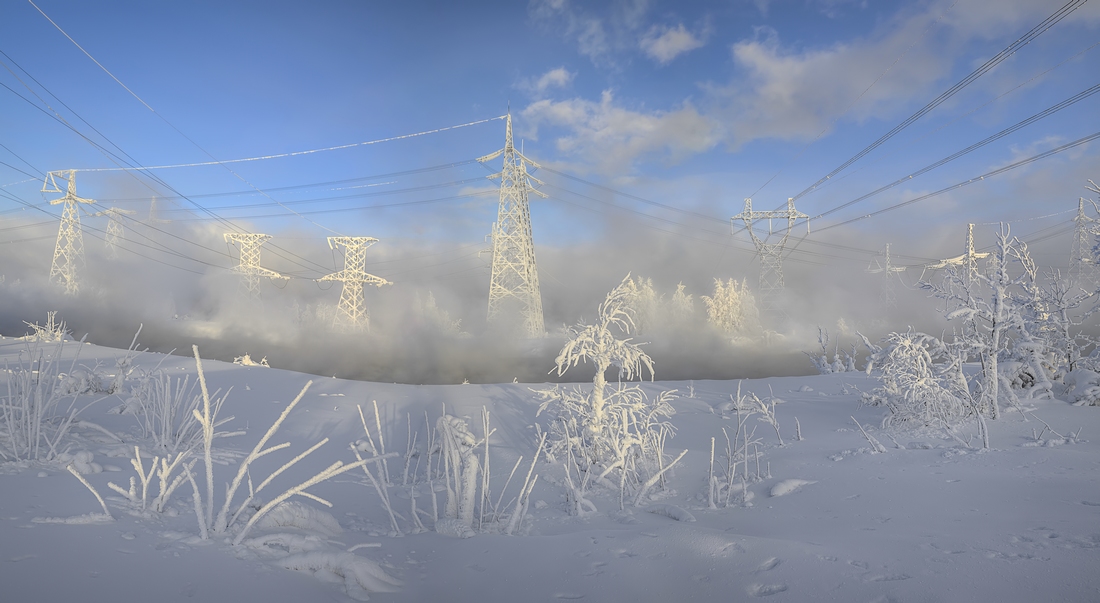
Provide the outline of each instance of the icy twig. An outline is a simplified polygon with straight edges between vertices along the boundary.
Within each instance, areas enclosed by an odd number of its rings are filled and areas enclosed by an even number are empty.
[[[215,532],[225,531],[232,524],[226,519],[236,491],[247,473],[250,464],[263,456],[290,446],[289,442],[263,449],[267,442],[275,433],[289,414],[302,399],[312,384],[312,380],[309,380],[296,397],[287,406],[245,459],[241,461],[237,474],[227,492],[216,523],[214,527]],[[288,465],[278,471],[280,472],[316,448],[315,447],[291,461]],[[200,383],[203,383],[200,372]],[[203,385],[204,397],[205,393],[205,385]]]
[[[545,444],[547,434],[543,433],[540,438],[539,443],[524,482],[522,486],[505,533],[511,535],[519,525],[527,510],[528,499],[538,477],[536,474],[533,482],[532,475],[536,464]]]
[[[239,545],[254,524],[262,517],[279,504],[294,495],[303,495],[331,507],[331,504],[318,497],[305,492],[305,489],[356,468],[364,466],[369,463],[383,460],[383,456],[377,456],[369,459],[361,460],[346,465],[341,461],[337,461],[324,470],[296,486],[290,488],[261,507],[249,520],[233,541],[233,545]],[[392,452],[390,456],[397,457]]]
[[[193,489],[193,502],[197,520],[200,530],[200,539],[205,540],[209,539],[208,528],[204,516],[202,508],[201,497],[198,486],[195,481],[191,471],[191,465],[184,465],[184,471],[187,478]]]
[[[658,472],[647,480],[640,489],[634,501],[634,506],[638,506],[641,500],[647,492],[649,488],[655,484],[663,473],[674,466],[687,453],[687,449],[685,449],[671,462]]]
[[[882,453],[886,452],[886,448],[876,439],[867,432],[860,423],[851,416],[850,417],[856,425],[872,447],[874,453]]]
[[[73,475],[94,495],[101,506],[106,517],[113,520],[114,519],[107,507],[104,500],[92,485],[74,468],[72,464],[70,464],[65,468]]]

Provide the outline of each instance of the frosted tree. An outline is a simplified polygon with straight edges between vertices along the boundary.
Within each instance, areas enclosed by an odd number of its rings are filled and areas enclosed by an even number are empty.
[[[1041,322],[1040,329],[1048,340],[1052,354],[1061,372],[1072,372],[1078,368],[1085,351],[1096,346],[1096,341],[1085,332],[1084,326],[1097,310],[1095,303],[1097,291],[1088,291],[1074,285],[1070,280],[1063,278],[1061,272],[1052,268],[1046,273],[1046,285],[1039,292],[1041,311],[1036,313],[1036,318]]]
[[[715,279],[714,296],[702,296],[706,309],[709,322],[720,331],[731,336],[741,335],[754,330],[759,326],[759,312],[756,305],[754,296],[747,288],[745,281],[738,282],[731,278],[724,284],[721,279]]]
[[[596,368],[589,412],[589,429],[597,430],[608,421],[604,409],[607,384],[606,373],[612,367],[618,369],[618,379],[632,380],[636,374],[641,378],[643,366],[649,373],[651,381],[654,375],[652,359],[629,337],[619,339],[613,331],[617,331],[623,335],[629,335],[634,328],[634,316],[636,312],[631,303],[636,297],[636,289],[629,275],[608,294],[604,302],[598,306],[598,320],[592,326],[580,323],[567,329],[568,340],[555,360],[557,376],[561,376],[571,367],[575,367],[581,362],[592,362]]]
[[[684,284],[681,281],[677,286],[676,290],[672,295],[669,304],[670,313],[673,318],[678,321],[685,321],[690,319],[694,314],[694,304],[692,295],[686,293]]]
[[[442,333],[457,335],[461,333],[461,319],[453,319],[448,311],[438,306],[433,294],[430,290],[423,300],[418,293],[415,297],[414,308],[416,316],[427,326]]]
[[[651,278],[637,277],[629,280],[629,299],[627,303],[634,311],[634,331],[639,334],[649,332],[653,329],[658,317],[662,300],[655,292]]]
[[[974,274],[969,278],[964,268],[948,267],[940,284],[921,282],[921,287],[931,292],[933,296],[944,300],[949,308],[955,308],[947,313],[948,320],[958,320],[963,324],[956,336],[960,344],[978,358],[981,368],[978,385],[978,409],[994,418],[1000,418],[999,400],[1003,378],[999,370],[998,364],[1000,357],[1013,343],[1013,334],[1017,335],[1018,352],[1028,349],[1029,357],[1033,359],[1042,354],[1043,341],[1031,332],[1026,314],[1034,312],[1036,269],[1025,244],[1017,238],[1011,236],[1008,226],[1002,226],[997,236],[995,249],[990,256],[988,271]],[[1011,267],[1018,264],[1022,269],[1019,275],[1013,276]],[[1032,370],[1040,370],[1036,364]]]
[[[675,413],[670,402],[675,397],[673,391],[662,392],[652,401],[638,385],[625,385],[623,381],[642,376],[643,369],[653,378],[653,360],[628,337],[634,327],[635,310],[631,305],[637,290],[629,275],[599,305],[596,323],[588,325],[582,323],[568,329],[568,339],[555,361],[558,376],[583,362],[590,362],[596,367],[591,390],[553,388],[536,392],[542,400],[538,414],[554,407],[548,453],[565,457],[567,496],[572,514],[592,512],[596,507],[584,496],[588,486],[593,483],[614,487],[610,479],[617,474],[620,509],[629,491],[637,503],[684,454],[669,462],[664,460],[663,447],[675,430],[667,419]],[[618,370],[618,385],[608,388],[606,373],[613,368]],[[575,483],[571,475],[575,471],[578,477]]]

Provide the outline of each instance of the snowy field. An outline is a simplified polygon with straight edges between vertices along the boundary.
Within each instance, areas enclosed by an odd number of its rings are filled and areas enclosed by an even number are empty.
[[[1100,593],[1100,409],[1053,400],[1028,401],[989,424],[991,450],[984,450],[966,427],[955,439],[938,430],[907,432],[881,429],[883,409],[859,405],[859,391],[871,391],[877,382],[861,372],[737,381],[647,382],[642,386],[652,400],[662,390],[678,389],[665,457],[687,453],[636,503],[628,495],[620,511],[617,483],[589,484],[583,515],[569,515],[564,459],[529,463],[549,422],[529,384],[409,386],[321,378],[272,368],[203,361],[213,400],[227,394],[216,431],[242,431],[240,436],[213,439],[215,516],[239,465],[310,379],[315,381],[265,446],[290,445],[255,461],[237,490],[231,512],[272,472],[326,437],[329,441],[258,493],[231,528],[202,540],[191,486],[185,479],[156,512],[157,478],[151,475],[143,511],[140,479],[128,494],[136,445],[148,473],[157,440],[140,423],[141,412],[125,408],[134,384],[157,368],[172,378],[188,377],[187,394],[198,395],[195,359],[147,353],[134,358],[122,394],[84,393],[61,400],[61,409],[81,408],[54,461],[0,463],[0,580],[4,601],[492,601],[900,601],[1099,601]],[[477,441],[483,437],[484,408],[490,428],[488,485],[477,482],[472,531],[445,517],[446,485],[440,454],[424,454],[442,413],[465,419]],[[71,341],[64,344],[62,369],[75,389],[108,388],[124,351]],[[242,531],[255,509],[337,461],[355,462],[349,443],[358,442],[365,459],[372,445],[392,453],[386,464],[368,462],[378,486],[358,467],[308,489],[333,507],[300,495]],[[742,433],[732,401],[739,388],[773,404],[778,433],[759,413],[741,421],[755,443],[729,476],[725,437]],[[0,341],[0,356],[12,370],[26,362],[30,343],[9,337]],[[202,444],[189,456],[203,505],[207,504]],[[110,520],[92,493],[65,468],[71,463],[104,499]],[[532,485],[524,514],[515,501],[525,484]],[[56,354],[57,344],[40,344],[46,355]],[[382,492],[391,500],[393,520],[382,501]],[[373,443],[367,445],[360,406]],[[707,489],[713,471],[717,497]]]

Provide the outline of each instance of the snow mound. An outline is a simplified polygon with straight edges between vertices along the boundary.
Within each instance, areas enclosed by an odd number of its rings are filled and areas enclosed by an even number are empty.
[[[648,512],[668,517],[674,520],[684,522],[695,522],[696,518],[688,511],[678,506],[666,504],[657,504],[649,506],[646,510]]]
[[[313,551],[297,554],[292,554],[278,561],[286,569],[309,572],[319,579],[343,584],[348,597],[360,601],[368,601],[370,593],[387,592],[396,592],[402,583],[389,575],[374,561],[346,552]]]
[[[278,505],[257,522],[257,528],[282,528],[291,527],[318,533],[329,537],[341,534],[343,530],[336,519],[331,514],[296,501],[287,501]]]
[[[273,554],[277,556],[315,551],[326,548],[326,544],[319,538],[313,535],[306,535],[286,533],[275,533],[245,540],[241,543],[251,548]]]
[[[95,524],[111,523],[115,520],[111,516],[101,513],[89,513],[89,514],[67,517],[35,517],[31,519],[32,523],[47,524],[84,525]]]
[[[771,489],[769,495],[773,497],[783,496],[794,492],[802,488],[802,486],[817,483],[816,481],[799,479],[786,479],[775,484]]]

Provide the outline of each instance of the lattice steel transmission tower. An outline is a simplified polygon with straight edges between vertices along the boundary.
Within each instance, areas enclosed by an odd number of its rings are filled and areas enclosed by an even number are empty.
[[[51,266],[50,280],[64,287],[66,295],[75,295],[79,290],[78,269],[85,265],[83,240],[78,207],[80,203],[91,204],[94,200],[81,198],[76,195],[75,170],[50,171],[44,180],[42,192],[55,193],[62,193],[56,179],[68,180],[64,197],[49,201],[50,205],[64,204],[63,211]]]
[[[236,244],[240,251],[239,264],[233,269],[242,274],[242,284],[245,295],[250,299],[255,299],[261,297],[260,284],[261,277],[276,279],[288,280],[288,278],[275,271],[260,266],[260,249],[263,243],[270,239],[272,235],[251,233],[224,233],[224,241]]]
[[[881,256],[884,260],[880,263],[877,257],[873,260],[873,265],[869,265],[865,272],[876,274],[884,274],[881,282],[880,299],[886,308],[894,308],[897,304],[897,300],[893,285],[892,276],[898,274],[906,270],[906,267],[899,267],[893,266],[890,253],[890,244],[887,243]]]
[[[1080,197],[1078,210],[1074,220],[1074,235],[1071,250],[1069,273],[1071,283],[1093,291],[1099,283],[1098,274],[1096,245],[1100,236],[1100,220],[1087,215],[1085,211],[1085,205],[1086,199]],[[1100,193],[1095,184],[1090,180],[1093,187],[1089,189]],[[1100,208],[1090,200],[1095,210],[1100,214]]]
[[[366,249],[379,240],[371,237],[356,237],[339,236],[327,238],[331,250],[342,245],[345,249],[345,268],[338,272],[321,277],[318,281],[338,281],[344,283],[333,327],[343,326],[351,331],[369,330],[369,315],[365,307],[364,286],[369,284],[380,287],[392,283],[383,278],[372,275],[365,272],[366,256]]]
[[[976,253],[974,247],[973,229],[974,224],[970,223],[968,227],[966,241],[966,248],[964,254],[951,258],[945,259],[935,263],[926,265],[925,269],[940,269],[949,266],[957,266],[962,268],[965,272],[964,279],[965,284],[969,288],[971,284],[978,274],[977,260],[986,258],[992,255],[988,252]]]
[[[751,198],[746,198],[743,212],[731,218],[731,228],[733,221],[741,220],[749,233],[761,260],[761,270],[759,278],[759,290],[762,311],[773,315],[782,313],[778,298],[785,286],[782,268],[783,252],[796,219],[805,219],[809,234],[809,216],[796,210],[793,198],[789,198],[786,210],[760,211],[753,211]],[[768,235],[759,236],[753,228],[753,223],[760,220],[768,220]],[[773,227],[773,220],[786,220],[786,226],[777,232]]]
[[[121,241],[125,239],[125,229],[122,220],[122,215],[134,214],[135,212],[131,210],[126,210],[114,207],[110,207],[102,211],[92,214],[96,217],[101,217],[105,216],[109,219],[106,231],[105,239],[105,243],[111,258],[116,258],[118,246]]]
[[[514,316],[517,310],[522,322],[522,330],[529,337],[542,337],[545,332],[542,302],[534,250],[529,203],[529,193],[545,198],[545,194],[534,188],[531,183],[543,183],[527,173],[527,165],[539,166],[514,148],[510,112],[506,117],[506,137],[504,149],[477,159],[483,163],[504,155],[502,172],[491,177],[501,179],[497,221],[493,225],[491,235],[492,266],[488,300],[487,320],[491,322],[505,320],[508,315]]]
[[[170,220],[160,218],[157,201],[157,196],[154,195],[151,199],[149,209],[148,223],[169,223]]]

